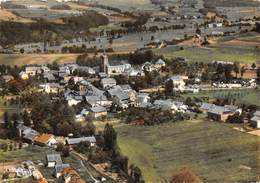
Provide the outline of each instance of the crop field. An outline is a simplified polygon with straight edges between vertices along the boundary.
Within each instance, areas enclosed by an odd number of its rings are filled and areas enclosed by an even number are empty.
[[[260,141],[259,137],[254,136],[234,130],[227,124],[202,120],[195,120],[182,122],[168,123],[157,126],[126,126],[117,128],[119,144],[122,152],[129,157],[129,162],[138,165],[142,170],[147,183],[153,183],[162,182],[168,179],[174,174],[183,167],[188,167],[205,182],[210,183],[222,182],[229,183],[259,180],[260,167],[258,163],[260,150]]]
[[[13,65],[17,65],[19,66],[29,64],[49,64],[54,62],[55,61],[58,63],[62,64],[63,63],[70,63],[75,62],[76,58],[77,58],[78,54],[0,54],[0,64]]]

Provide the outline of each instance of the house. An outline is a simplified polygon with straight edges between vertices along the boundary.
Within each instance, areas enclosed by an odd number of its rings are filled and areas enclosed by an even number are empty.
[[[20,78],[23,80],[25,80],[29,79],[29,76],[26,72],[22,71],[19,73]]]
[[[203,101],[199,109],[203,112],[206,113],[210,110],[215,107],[215,104],[208,103],[204,102]]]
[[[26,66],[25,69],[25,73],[29,75],[30,76],[34,76],[38,74],[41,74],[42,72],[42,70],[40,66]]]
[[[100,83],[102,87],[102,88],[106,89],[111,88],[115,86],[116,86],[116,80],[113,78],[102,78],[100,82]]]
[[[172,77],[168,80],[172,81],[173,85],[173,90],[178,91],[184,91],[185,89],[185,80],[188,80],[188,76],[185,76],[177,75]]]
[[[64,87],[57,83],[48,83],[41,85],[43,88],[44,92],[49,93],[59,93],[63,91],[64,91]]]
[[[59,164],[63,164],[62,163],[61,155],[59,154],[49,154],[46,156],[47,162],[47,167],[51,168],[49,167],[53,168],[57,165]]]
[[[81,179],[80,175],[76,172],[77,171],[69,167],[68,168],[64,168],[61,174],[61,183],[87,183],[82,179]]]
[[[130,99],[130,95],[129,97],[128,93],[124,92],[120,86],[116,86],[111,89],[107,91],[110,98],[112,99],[113,103],[120,107],[125,108],[123,109],[128,108],[129,103]]]
[[[79,67],[75,69],[75,71],[82,72],[86,73],[90,75],[95,75],[96,73],[94,69],[90,67],[84,66],[79,66]]]
[[[14,80],[14,77],[11,75],[2,75],[2,79],[7,83],[10,81]]]
[[[88,142],[92,145],[90,146],[94,146],[96,143],[96,138],[93,136],[91,136],[89,137],[72,138],[66,138],[65,142],[67,143],[65,144],[71,145],[75,145],[80,143],[81,142]]]
[[[166,66],[165,60],[164,62],[161,58],[159,59],[155,62],[154,67],[159,70],[160,69]]]
[[[62,172],[65,168],[69,168],[71,166],[68,164],[59,164],[55,165],[55,166],[54,170],[55,168],[54,173],[54,174],[57,179],[61,176],[62,176]]]
[[[107,111],[105,107],[101,106],[98,106],[90,108],[90,116],[95,119],[107,116]]]
[[[91,95],[89,96],[85,96],[85,99],[87,103],[90,107],[98,107],[96,106],[110,107],[112,105],[112,101],[107,99],[108,98],[104,95],[96,96]]]
[[[155,100],[153,104],[155,108],[165,110],[170,110],[174,112],[176,111],[181,112],[185,112],[187,110],[188,106],[183,103],[184,102],[174,101],[170,99],[166,99],[168,100]]]
[[[17,127],[19,135],[19,137],[20,137],[27,142],[32,143],[35,137],[39,135],[39,133],[33,129],[22,124],[19,124]]]
[[[260,128],[260,111],[256,111],[253,115],[253,116],[250,120],[251,125],[256,128]]]
[[[141,107],[145,108],[150,106],[151,105],[150,101],[150,97],[148,93],[138,93],[137,95],[137,99],[135,103],[136,108],[137,107]]]
[[[78,104],[82,102],[83,101],[83,97],[81,96],[76,96],[78,95],[74,96],[70,95],[65,98],[67,101],[69,106],[73,106]]]
[[[224,106],[216,106],[212,107],[209,111],[208,109],[208,118],[216,121],[221,121],[226,122],[226,121],[230,115],[231,116],[233,115],[237,112],[235,111],[230,109]]]
[[[50,134],[39,134],[41,135],[37,135],[33,140],[35,145],[36,144],[42,146],[51,146],[57,143],[57,142],[54,137],[54,135]]]

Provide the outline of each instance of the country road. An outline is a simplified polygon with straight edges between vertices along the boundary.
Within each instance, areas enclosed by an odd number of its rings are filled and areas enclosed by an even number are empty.
[[[74,151],[72,151],[71,154],[73,156],[77,159],[78,159],[83,168],[85,169],[88,175],[89,179],[90,180],[85,180],[91,183],[98,183],[102,181],[99,180],[97,179],[103,178],[107,179],[106,180],[101,182],[107,183],[116,183],[116,181],[109,177],[96,170],[93,166],[90,165],[87,159],[87,158],[80,154]],[[94,175],[93,176],[93,171],[97,176],[98,174],[98,177]]]

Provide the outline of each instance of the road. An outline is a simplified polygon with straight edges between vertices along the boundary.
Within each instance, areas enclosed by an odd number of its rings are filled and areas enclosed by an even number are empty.
[[[73,156],[77,159],[78,159],[83,168],[85,169],[88,175],[89,179],[90,180],[85,180],[91,183],[98,183],[102,181],[97,180],[99,179],[97,178],[101,178],[103,177],[107,180],[103,181],[105,183],[116,183],[116,181],[109,177],[96,170],[95,168],[90,165],[87,159],[87,158],[80,154],[74,151],[72,151],[71,154]],[[93,175],[93,171],[94,173],[96,175]],[[99,176],[96,176],[97,175]]]

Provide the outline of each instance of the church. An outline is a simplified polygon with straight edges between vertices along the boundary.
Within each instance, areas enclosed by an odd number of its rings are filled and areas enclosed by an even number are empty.
[[[104,72],[109,75],[119,75],[125,73],[126,73],[127,70],[131,69],[131,64],[121,61],[117,61],[114,63],[109,63],[108,58],[108,57],[105,53],[102,57],[101,71]]]

